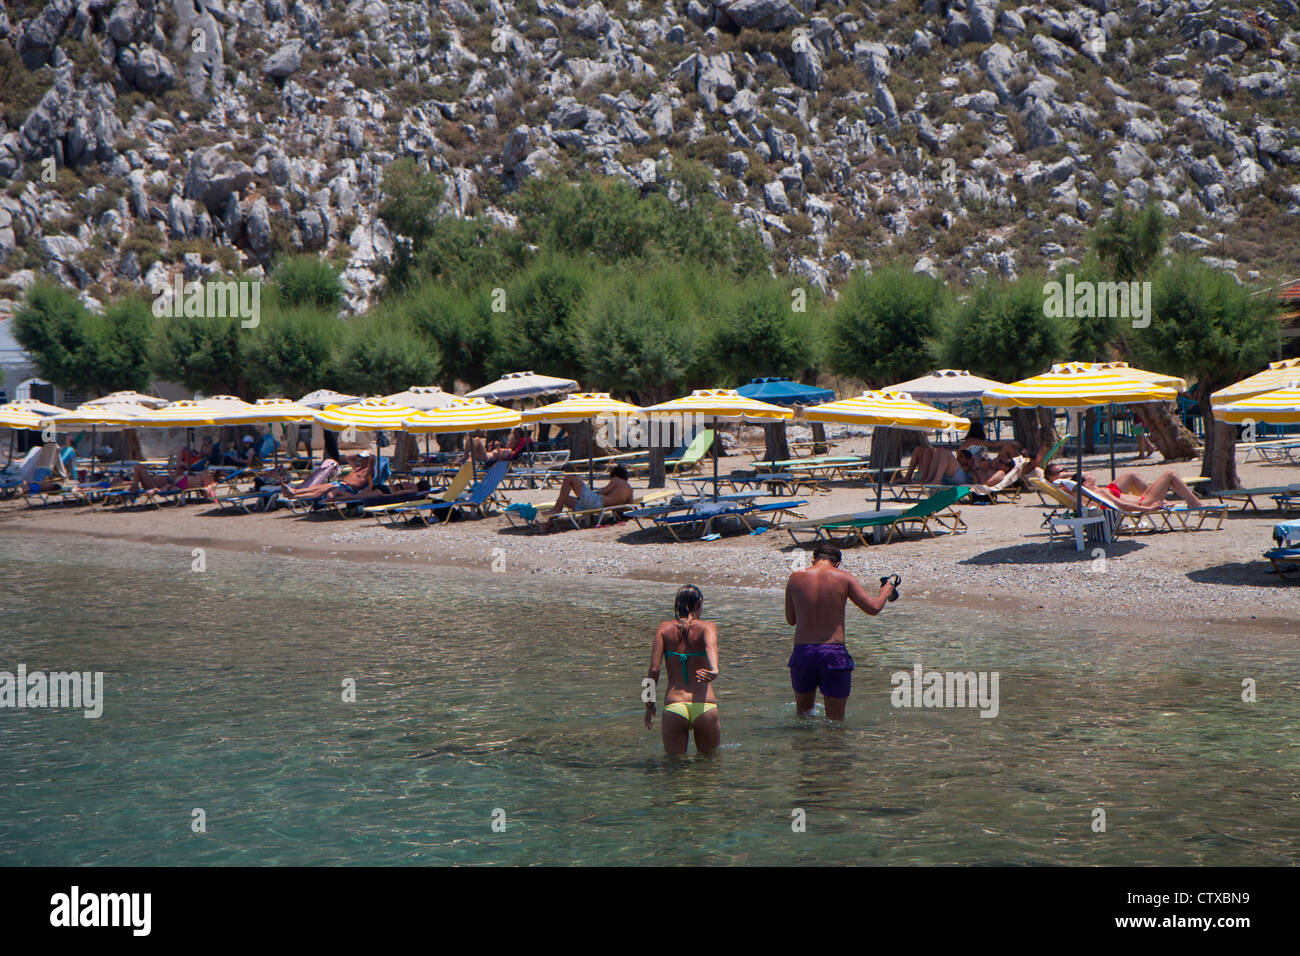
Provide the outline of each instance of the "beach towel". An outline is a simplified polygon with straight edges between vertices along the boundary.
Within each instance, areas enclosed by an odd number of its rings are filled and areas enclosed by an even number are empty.
[[[992,485],[973,484],[970,487],[973,494],[987,495],[1001,491],[1020,480],[1021,474],[1029,459],[1022,457],[1016,457],[1014,466],[996,483]]]

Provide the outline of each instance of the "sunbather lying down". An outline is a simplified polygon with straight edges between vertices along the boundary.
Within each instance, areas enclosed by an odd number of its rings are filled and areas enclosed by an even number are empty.
[[[628,480],[628,471],[622,465],[614,465],[609,469],[610,480],[603,488],[595,489],[588,486],[576,475],[569,475],[564,478],[556,502],[546,513],[552,517],[568,507],[576,511],[587,511],[627,504],[633,500],[634,494]],[[544,529],[549,529],[550,518],[541,524]]]
[[[281,495],[286,498],[301,499],[330,499],[342,497],[354,497],[371,487],[371,478],[373,471],[373,459],[368,451],[349,456],[345,459],[352,467],[351,472],[338,482],[323,479],[295,489],[286,483],[281,485]]]
[[[1204,502],[1195,496],[1187,484],[1172,471],[1165,471],[1149,484],[1133,472],[1125,473],[1104,487],[1100,486],[1091,473],[1083,473],[1082,478],[1083,485],[1123,510],[1133,512],[1148,512],[1161,510],[1167,506],[1166,497],[1171,491],[1192,507],[1204,507]],[[1072,480],[1079,480],[1077,473]]]
[[[149,497],[159,493],[202,488],[215,484],[216,479],[209,471],[189,472],[186,465],[178,465],[164,475],[154,475],[142,464],[137,462],[133,467],[133,478],[127,489],[132,493],[143,492]]]

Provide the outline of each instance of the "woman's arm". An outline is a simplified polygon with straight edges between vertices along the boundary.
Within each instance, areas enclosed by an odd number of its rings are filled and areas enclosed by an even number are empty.
[[[717,634],[716,625],[709,621],[705,625],[705,656],[708,668],[697,668],[695,672],[696,679],[705,682],[711,682],[716,679],[719,673],[719,668],[717,646]]]
[[[646,676],[654,685],[654,693],[650,700],[646,702],[644,720],[646,729],[651,729],[656,711],[657,691],[657,684],[661,671],[664,647],[662,626],[656,631],[653,642],[651,662]]]

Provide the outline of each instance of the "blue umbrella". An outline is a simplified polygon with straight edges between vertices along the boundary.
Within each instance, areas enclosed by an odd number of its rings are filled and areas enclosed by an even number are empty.
[[[832,390],[795,382],[782,378],[755,378],[748,384],[736,389],[742,396],[782,406],[815,405],[833,400],[835,396]]]
[[[742,396],[785,407],[818,405],[836,399],[833,390],[803,384],[779,377],[753,378],[750,383],[737,389]],[[781,433],[784,434],[785,422],[780,423]],[[773,448],[770,444],[767,453],[771,455]]]

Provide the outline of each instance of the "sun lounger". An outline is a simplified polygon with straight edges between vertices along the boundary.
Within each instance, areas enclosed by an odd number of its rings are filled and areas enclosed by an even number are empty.
[[[1260,514],[1262,510],[1256,499],[1268,500],[1283,496],[1293,489],[1300,491],[1300,484],[1290,486],[1266,486],[1206,491],[1205,496],[1216,498],[1223,502],[1229,502],[1240,503],[1239,511],[1243,512],[1250,511]]]
[[[896,534],[903,536],[903,526],[918,525],[920,534],[937,529],[949,534],[964,531],[967,527],[955,505],[970,492],[969,485],[948,486],[900,513],[884,512],[851,521],[826,523],[821,526],[821,533],[834,540],[837,532],[841,532],[846,543],[854,538],[867,545],[867,532],[871,532],[872,540],[878,543],[882,534],[886,534],[884,543],[890,543]]]
[[[554,530],[558,523],[566,523],[576,530],[586,526],[597,527],[608,519],[623,520],[630,511],[664,502],[677,495],[668,489],[649,492],[628,503],[592,509],[577,510],[565,509],[553,515],[547,515],[535,506],[524,504],[512,504],[502,512],[510,525],[516,527],[527,527],[537,532],[546,532],[548,528],[544,527],[549,519],[549,530]]]
[[[795,544],[806,543],[800,539],[800,535],[809,534],[809,542],[825,537],[821,528],[830,525],[841,525],[887,515],[896,517],[903,514],[906,509],[896,508],[833,515],[785,523],[782,529],[788,533]]]
[[[430,526],[435,520],[450,521],[454,514],[467,510],[485,517],[496,504],[509,503],[496,492],[509,467],[510,461],[500,461],[491,465],[483,477],[467,494],[446,500],[401,506],[391,511],[391,523],[395,524],[400,520],[417,519]]]
[[[707,535],[716,525],[733,519],[752,532],[756,529],[751,519],[770,516],[777,525],[783,515],[792,513],[795,508],[808,504],[805,500],[796,500],[773,502],[762,505],[711,499],[700,503],[696,503],[685,512],[659,515],[652,518],[655,527],[668,531],[675,540],[681,541],[683,534],[694,532],[699,538]]]
[[[1150,520],[1154,530],[1160,530],[1157,519],[1163,522],[1167,530],[1201,530],[1208,519],[1217,518],[1213,530],[1219,530],[1228,507],[1224,504],[1193,506],[1168,502],[1158,509],[1133,513],[1119,508],[1086,486],[1082,488],[1082,495],[1102,509],[1103,513],[1111,515],[1111,529],[1117,533],[1127,529],[1139,530],[1145,518]],[[1064,479],[1059,483],[1067,492],[1073,494],[1075,483]],[[1190,522],[1194,516],[1198,520],[1194,529]],[[1113,513],[1118,513],[1122,518],[1115,518]]]
[[[1294,463],[1300,462],[1300,442],[1293,438],[1287,438],[1267,441],[1249,443],[1243,463],[1249,462],[1252,451],[1263,462],[1276,464],[1289,462]]]
[[[459,469],[446,487],[438,491],[431,491],[415,498],[426,497],[431,499],[431,503],[450,503],[460,497],[471,480],[475,465],[467,460]],[[398,514],[411,507],[411,502],[383,503],[376,502],[362,508],[363,514],[373,516],[381,524],[387,521],[391,524],[409,520],[409,514]]]

